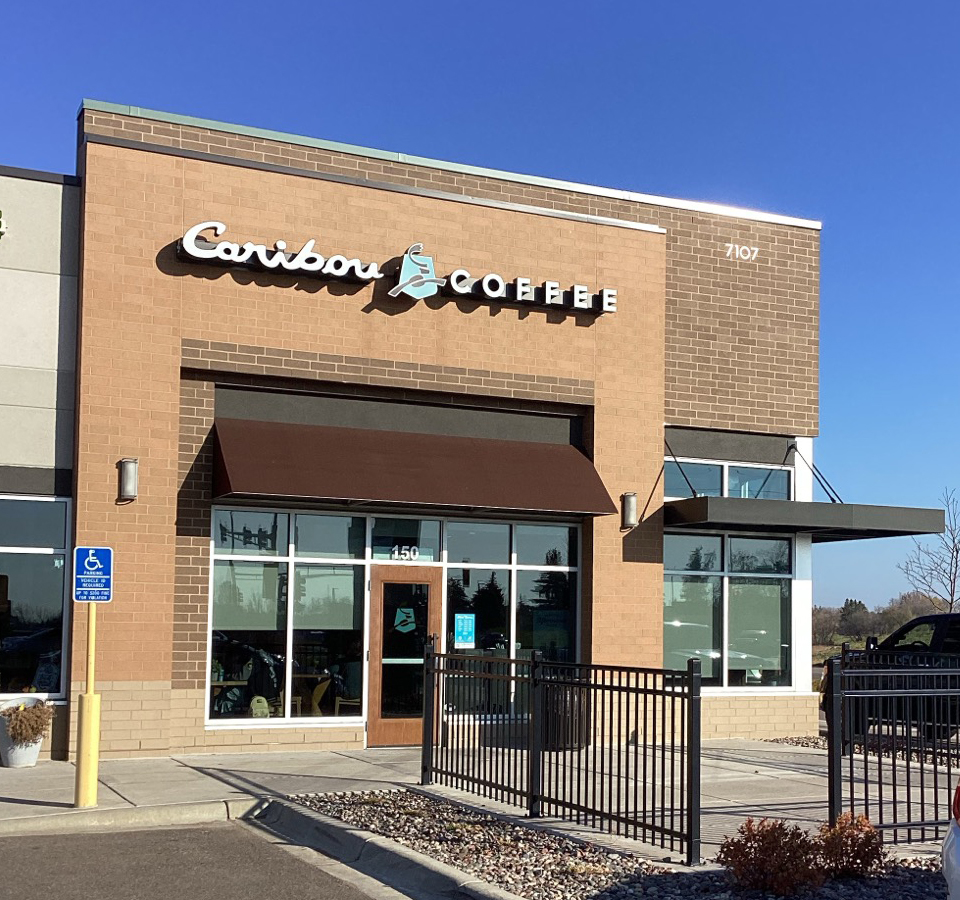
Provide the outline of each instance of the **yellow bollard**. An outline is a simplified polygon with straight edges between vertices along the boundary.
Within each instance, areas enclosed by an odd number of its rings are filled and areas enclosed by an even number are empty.
[[[95,691],[96,610],[97,604],[88,602],[87,659],[85,691],[79,698],[76,764],[75,807],[80,808],[96,807],[98,798],[98,772],[99,762],[101,697]]]

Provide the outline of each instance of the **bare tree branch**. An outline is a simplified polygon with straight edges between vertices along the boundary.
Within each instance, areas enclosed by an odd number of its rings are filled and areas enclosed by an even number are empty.
[[[940,498],[945,510],[945,529],[943,534],[938,535],[931,546],[914,539],[914,550],[906,560],[898,566],[914,590],[926,596],[934,608],[940,612],[960,611],[960,503],[954,490],[945,488]]]

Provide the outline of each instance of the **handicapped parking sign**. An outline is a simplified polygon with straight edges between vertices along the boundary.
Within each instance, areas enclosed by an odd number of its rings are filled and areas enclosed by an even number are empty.
[[[73,596],[74,602],[84,602],[107,603],[112,601],[113,549],[104,547],[76,547],[74,554],[74,575]]]

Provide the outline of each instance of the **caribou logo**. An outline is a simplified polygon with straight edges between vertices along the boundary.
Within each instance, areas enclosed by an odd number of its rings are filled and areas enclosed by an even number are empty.
[[[446,278],[436,278],[433,259],[428,256],[422,255],[423,243],[418,242],[411,245],[404,254],[398,284],[388,292],[391,297],[398,297],[402,292],[415,299],[421,299],[438,294],[439,288],[446,284]]]

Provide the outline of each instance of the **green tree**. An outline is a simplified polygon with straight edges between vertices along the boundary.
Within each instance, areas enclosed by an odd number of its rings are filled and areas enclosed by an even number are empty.
[[[873,616],[863,602],[852,598],[847,598],[840,611],[839,622],[839,630],[842,634],[859,640],[866,636],[873,625]]]

